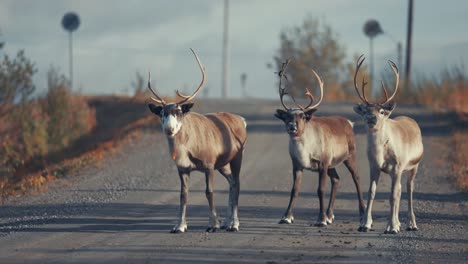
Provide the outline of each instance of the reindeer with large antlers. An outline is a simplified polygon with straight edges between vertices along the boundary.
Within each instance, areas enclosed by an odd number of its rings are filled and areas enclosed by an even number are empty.
[[[238,212],[238,205],[240,185],[239,177],[246,140],[246,122],[241,116],[223,112],[203,115],[197,113],[189,112],[193,105],[192,101],[204,85],[206,78],[205,70],[196,53],[192,50],[202,74],[202,80],[199,86],[191,96],[184,95],[176,90],[176,94],[183,99],[175,103],[168,103],[151,88],[151,77],[148,82],[148,89],[155,95],[150,99],[161,106],[149,104],[150,111],[161,118],[163,130],[167,137],[170,153],[177,166],[181,184],[179,221],[171,231],[173,233],[181,233],[187,231],[186,210],[188,196],[190,172],[195,170],[205,172],[206,182],[206,195],[210,209],[209,224],[206,232],[215,232],[220,226],[214,203],[213,186],[214,171],[218,170],[227,180],[230,186],[229,193],[228,211],[226,219],[221,227],[229,231],[238,231],[239,227]]]
[[[357,80],[358,71],[365,59],[362,54],[358,59],[354,79],[354,84],[356,92],[363,102],[354,106],[354,110],[357,114],[361,115],[367,124],[367,137],[368,143],[367,152],[370,169],[370,181],[368,202],[364,221],[361,224],[359,231],[366,232],[372,227],[372,207],[381,171],[387,173],[391,176],[392,180],[390,203],[391,209],[391,215],[385,233],[397,234],[400,230],[399,213],[399,207],[401,195],[401,179],[403,171],[410,171],[407,180],[408,204],[408,221],[407,230],[412,231],[418,230],[415,217],[413,210],[413,196],[414,180],[418,167],[423,155],[423,148],[421,132],[417,122],[407,116],[400,116],[393,119],[388,118],[397,105],[392,101],[395,96],[398,89],[399,79],[399,74],[397,66],[390,60],[389,63],[395,76],[395,88],[393,94],[389,97],[383,81],[382,82],[382,87],[385,98],[381,103],[373,103],[368,100],[365,94],[365,87],[366,83],[363,78],[361,87],[362,95],[359,91]]]
[[[317,192],[320,204],[320,211],[316,226],[325,226],[332,223],[334,219],[333,209],[340,178],[335,167],[343,162],[351,174],[356,187],[359,205],[359,213],[362,218],[365,208],[361,190],[359,178],[356,165],[356,152],[352,122],[342,117],[335,116],[329,117],[316,117],[312,115],[323,100],[323,81],[316,72],[312,70],[319,83],[320,91],[320,98],[318,102],[313,104],[314,98],[306,87],[306,96],[311,102],[305,107],[301,106],[291,94],[290,96],[298,108],[291,108],[287,107],[283,100],[284,95],[288,94],[286,87],[282,88],[281,80],[283,76],[287,79],[284,74],[289,61],[289,59],[283,66],[279,74],[279,88],[280,100],[285,110],[277,109],[275,116],[280,119],[285,123],[287,133],[289,134],[289,151],[292,162],[293,172],[293,184],[288,207],[279,224],[290,224],[294,222],[293,209],[300,188],[303,169],[319,172],[319,184]],[[332,185],[330,198],[327,211],[325,211],[324,197],[327,175],[330,179]]]

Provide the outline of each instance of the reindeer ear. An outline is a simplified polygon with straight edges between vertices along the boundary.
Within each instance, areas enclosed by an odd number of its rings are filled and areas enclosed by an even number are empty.
[[[389,112],[389,114],[395,109],[396,105],[397,104],[393,101],[389,102],[387,104],[383,105],[383,109]]]
[[[189,103],[185,104],[181,106],[182,110],[182,111],[184,114],[190,111],[191,108],[193,107],[194,103]]]
[[[148,106],[151,112],[155,114],[156,115],[161,116],[161,112],[163,108],[162,106],[157,106],[153,104],[148,104]]]
[[[273,115],[279,119],[283,120],[284,121],[285,121],[287,116],[287,112],[281,109],[277,109],[275,114]]]
[[[314,113],[318,110],[316,109],[311,109],[305,112],[305,114],[306,120],[309,121],[312,117],[313,113]]]
[[[353,108],[353,109],[356,113],[360,115],[364,115],[365,113],[365,109],[363,104],[361,103],[356,104]]]

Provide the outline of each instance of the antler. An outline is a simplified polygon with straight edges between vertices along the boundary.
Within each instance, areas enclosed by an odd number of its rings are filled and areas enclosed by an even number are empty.
[[[296,105],[299,108],[304,111],[315,108],[319,106],[323,98],[323,81],[317,73],[313,70],[312,71],[318,80],[319,81],[320,91],[320,100],[316,104],[312,106],[312,102],[313,103],[315,99],[308,88],[305,88],[306,92],[305,94],[310,100],[309,104],[305,107],[299,104],[296,100],[292,95],[287,93],[284,88],[281,87],[281,80],[283,75],[288,82],[286,75],[284,75],[284,73],[287,67],[291,60],[287,60],[286,62],[282,64],[282,68],[278,74],[280,77],[279,90],[280,96],[280,100],[283,106],[286,110],[290,109],[284,104],[283,99],[284,94],[288,94]]]
[[[364,55],[362,54],[358,59],[356,64],[356,68],[354,78],[354,85],[356,92],[361,100],[367,104],[369,104],[369,102],[366,97],[365,94],[365,87],[367,84],[367,82],[365,82],[365,77],[362,78],[362,96],[361,93],[360,94],[359,89],[357,83],[357,77],[359,70],[365,59]]]
[[[283,106],[286,110],[291,110],[285,104],[283,100],[283,96],[289,93],[286,92],[286,87],[284,88],[283,89],[281,83],[283,75],[285,77],[286,81],[288,81],[287,77],[284,73],[286,69],[290,62],[289,58],[286,62],[282,63],[282,67],[280,71],[278,73],[279,79],[280,77],[279,84],[279,89],[280,101]]]
[[[291,95],[290,95],[293,100],[298,107],[302,110],[305,111],[316,108],[317,107],[320,105],[323,99],[323,81],[319,75],[312,69],[313,74],[315,75],[319,83],[320,91],[320,98],[318,102],[314,105],[312,105],[313,101],[315,100],[313,96],[308,88],[305,88],[306,92],[305,95],[310,99],[310,103],[305,107],[301,106],[300,104],[296,102],[295,98]]]
[[[383,80],[381,81],[382,87],[385,97],[385,101],[379,104],[385,104],[393,99],[395,96],[399,86],[399,72],[397,67],[394,62],[393,62],[390,60],[388,60],[389,65],[390,65],[395,76],[395,88],[393,93],[390,97],[389,99],[388,94],[384,83]]]
[[[393,94],[389,97],[388,98],[388,93],[384,83],[382,79],[381,83],[382,87],[385,98],[386,99],[382,102],[377,104],[383,105],[390,101],[394,98],[398,89],[399,83],[399,72],[397,67],[394,62],[393,63],[390,59],[388,62],[391,67],[396,79],[395,88]],[[355,73],[354,78],[354,83],[355,89],[357,93],[361,100],[367,104],[372,104],[367,99],[365,95],[365,87],[366,83],[363,76],[362,85],[362,97],[359,91],[359,89],[357,85],[357,75],[360,68],[365,59],[362,54],[358,59]]]
[[[164,99],[163,99],[159,96],[157,94],[152,88],[151,85],[151,76],[149,71],[148,88],[151,92],[152,92],[155,97],[156,95],[156,98],[152,97],[150,97],[151,99],[152,100],[157,103],[162,105],[166,105],[166,103]]]
[[[204,67],[200,61],[199,57],[197,55],[193,49],[190,49],[194,55],[200,68],[202,75],[202,80],[199,86],[191,96],[184,95],[177,90],[176,93],[179,97],[183,98],[184,99],[176,104],[183,104],[190,101],[198,94],[205,83],[206,81],[206,75]]]

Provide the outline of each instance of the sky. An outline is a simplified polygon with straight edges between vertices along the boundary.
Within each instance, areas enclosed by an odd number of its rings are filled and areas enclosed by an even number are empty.
[[[223,22],[224,0],[156,0],[152,1],[110,0],[93,1],[89,0],[0,0],[0,41],[7,42],[0,54],[13,55],[22,48],[28,57],[35,62],[38,70],[34,79],[39,94],[47,90],[46,75],[51,66],[58,67],[63,74],[68,75],[68,33],[61,26],[61,18],[70,10],[80,15],[81,25],[73,34],[74,72],[74,89],[87,94],[116,94],[129,93],[137,71],[146,76],[151,71],[154,86],[161,95],[171,96],[177,88],[188,94],[197,87],[201,79],[200,71],[189,49],[195,49],[206,69],[207,77],[206,89],[209,97],[221,97]],[[374,38],[375,73],[388,69],[387,60],[397,61],[396,41],[401,41],[405,46],[408,2],[400,0],[281,0],[230,0],[229,27],[230,52],[229,97],[242,97],[240,75],[247,73],[246,89],[249,96],[264,98],[277,98],[276,77],[268,66],[280,45],[279,37],[281,30],[298,26],[308,17],[318,18],[330,25],[336,33],[347,54],[346,61],[351,62],[356,54],[369,54],[369,39],[363,34],[363,25],[369,19],[377,19],[386,34]],[[455,1],[415,0],[414,10],[412,71],[416,75],[430,75],[439,73],[442,69],[468,61],[468,34],[466,34],[468,1]]]

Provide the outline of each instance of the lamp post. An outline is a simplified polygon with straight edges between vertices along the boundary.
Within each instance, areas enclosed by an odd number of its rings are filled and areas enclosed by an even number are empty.
[[[65,30],[69,32],[69,69],[70,87],[72,90],[73,86],[73,62],[72,41],[72,32],[78,29],[78,28],[80,24],[80,20],[77,14],[73,12],[68,12],[63,16],[62,21],[62,25]]]
[[[380,34],[384,33],[383,32],[378,21],[374,19],[369,19],[364,25],[363,30],[367,37],[369,37],[370,41],[370,71],[369,82],[372,95],[373,93],[374,95],[373,77],[374,73],[373,58],[373,39]]]

